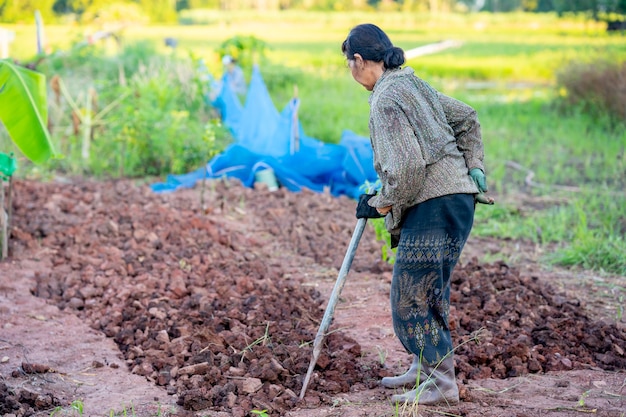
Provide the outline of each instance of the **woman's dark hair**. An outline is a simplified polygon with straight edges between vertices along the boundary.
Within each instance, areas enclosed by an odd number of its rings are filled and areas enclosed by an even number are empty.
[[[405,61],[404,51],[400,48],[393,45],[387,35],[377,26],[373,24],[362,24],[355,27],[350,31],[341,48],[343,53],[347,59],[354,59],[354,54],[357,53],[361,55],[363,59],[378,62],[383,61],[385,68],[392,69],[400,67]]]

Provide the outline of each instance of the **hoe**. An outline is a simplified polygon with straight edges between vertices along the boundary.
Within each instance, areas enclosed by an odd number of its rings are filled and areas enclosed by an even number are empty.
[[[366,217],[359,219],[355,228],[349,245],[332,292],[321,323],[314,341],[313,348],[313,356],[309,366],[308,371],[304,380],[299,399],[303,399],[318,358],[321,351],[323,341],[333,316],[334,310],[341,292],[346,280],[347,275],[354,257],[359,242],[365,228],[367,221]]]

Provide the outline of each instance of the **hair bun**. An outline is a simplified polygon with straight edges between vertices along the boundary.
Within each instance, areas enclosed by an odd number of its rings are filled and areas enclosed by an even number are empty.
[[[384,58],[384,63],[386,68],[391,69],[397,68],[405,63],[405,55],[403,49],[395,46],[392,46],[385,51]]]

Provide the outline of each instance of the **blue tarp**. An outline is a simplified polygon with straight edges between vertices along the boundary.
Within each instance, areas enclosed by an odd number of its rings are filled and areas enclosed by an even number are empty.
[[[183,175],[168,175],[165,182],[153,184],[151,189],[156,192],[166,192],[194,186],[198,180],[228,177],[238,178],[245,186],[252,187],[255,182],[255,175],[259,170],[272,169],[280,186],[296,192],[306,188],[316,192],[328,191],[335,196],[346,195],[356,199],[362,192],[364,183],[376,183],[377,175],[373,168],[371,144],[369,138],[358,135],[348,130],[343,131],[339,144],[329,144],[308,136],[304,132],[298,118],[299,99],[293,98],[280,113],[275,108],[258,67],[254,67],[245,103],[242,107],[239,97],[229,88],[228,83],[222,83],[220,93],[211,103],[220,111],[223,123],[232,131],[235,142],[201,168]]]

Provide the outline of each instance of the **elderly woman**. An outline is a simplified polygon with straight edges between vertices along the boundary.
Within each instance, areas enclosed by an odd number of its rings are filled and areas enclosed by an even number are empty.
[[[385,217],[385,224],[392,237],[392,246],[397,248],[390,294],[394,331],[404,347],[412,356],[412,365],[404,375],[382,379],[382,386],[389,388],[411,387],[409,391],[392,396],[394,402],[414,402],[424,405],[459,402],[459,392],[456,384],[452,342],[448,322],[450,291],[450,277],[472,228],[476,198],[485,199],[482,193],[487,191],[483,162],[484,155],[480,127],[475,110],[466,104],[440,93],[416,75],[411,67],[401,67],[405,62],[404,51],[393,45],[387,35],[374,24],[362,24],[353,28],[341,46],[354,79],[371,92],[369,126],[374,162],[382,187],[376,195],[361,195],[357,209],[357,218]]]

